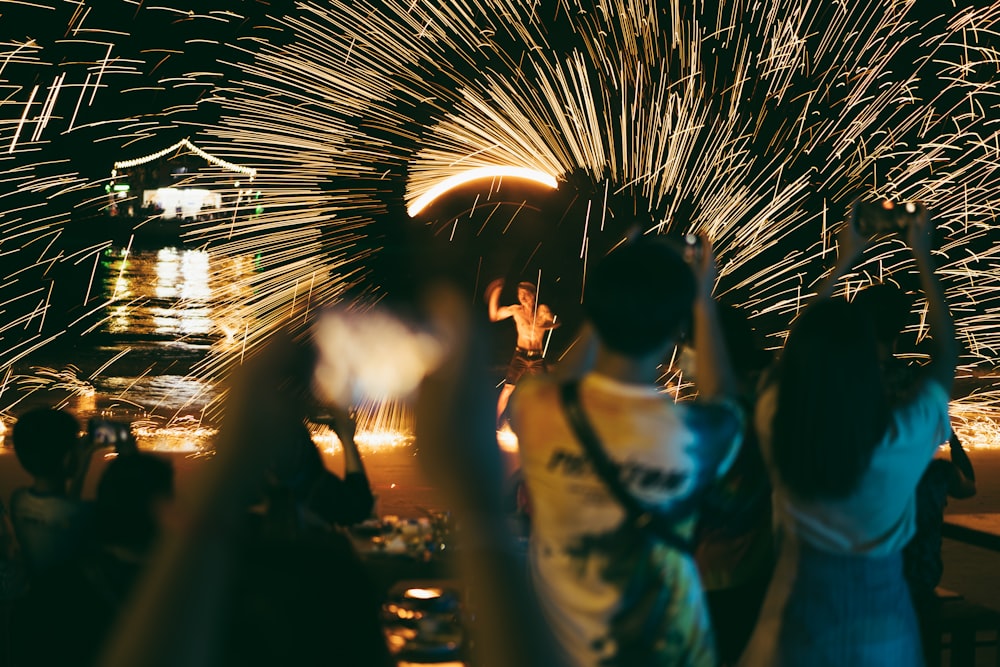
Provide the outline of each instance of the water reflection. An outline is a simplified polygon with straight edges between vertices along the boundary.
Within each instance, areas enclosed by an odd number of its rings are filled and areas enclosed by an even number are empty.
[[[224,336],[233,326],[231,322],[221,325],[216,314],[232,299],[234,286],[242,283],[251,271],[252,262],[244,259],[219,261],[208,250],[167,247],[152,251],[129,252],[126,248],[110,251],[105,263],[105,294],[111,301],[104,329],[106,333],[140,338],[149,336],[161,339],[206,339]]]
[[[97,337],[86,337],[66,351],[72,358],[29,360],[0,381],[0,397],[7,387],[11,399],[0,410],[9,427],[13,417],[33,407],[54,406],[70,410],[84,425],[91,416],[130,423],[142,449],[200,452],[211,451],[216,432],[210,407],[219,399],[219,389],[199,372],[211,350],[241,349],[248,330],[254,329],[253,314],[243,305],[253,303],[253,279],[260,261],[252,254],[234,258],[217,256],[212,250],[169,247],[158,248],[114,249],[105,252],[95,290],[107,303]],[[366,401],[356,407],[358,414],[357,441],[363,450],[388,450],[412,445],[412,415],[401,403]],[[318,427],[315,438],[323,451],[336,452],[340,444],[332,434]],[[0,425],[0,446],[10,443],[9,433]]]
[[[225,345],[230,331],[246,330],[248,323],[236,320],[244,315],[231,306],[246,299],[245,288],[255,269],[253,258],[219,258],[211,250],[171,247],[145,249],[110,248],[103,254],[95,290],[107,301],[97,337],[85,337],[61,351],[71,359],[43,357],[27,360],[0,379],[0,394],[5,402],[0,410],[7,423],[0,423],[0,446],[9,445],[9,428],[14,416],[34,407],[51,406],[70,410],[84,425],[92,415],[130,423],[143,448],[199,451],[209,447],[215,431],[211,424],[202,424],[206,406],[219,397],[215,387],[192,372],[215,345]]]

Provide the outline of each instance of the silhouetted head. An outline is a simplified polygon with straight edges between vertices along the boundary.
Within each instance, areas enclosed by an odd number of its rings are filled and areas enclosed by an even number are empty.
[[[80,434],[80,424],[73,415],[65,411],[48,408],[32,410],[22,415],[15,424],[12,431],[12,438],[16,455],[21,466],[33,477],[64,477],[69,474],[69,465]]]
[[[95,517],[97,535],[101,544],[122,546],[141,551],[148,549],[159,534],[161,512],[166,504],[174,497],[174,470],[170,461],[150,453],[139,452],[127,455],[119,456],[109,463],[100,480],[96,494]]]
[[[737,380],[746,390],[753,390],[760,373],[772,362],[772,355],[762,347],[743,309],[723,304],[718,304],[718,319],[732,367]]]
[[[659,350],[677,338],[689,326],[696,289],[695,277],[679,253],[661,239],[642,237],[615,250],[597,264],[588,275],[584,300],[584,309],[602,344],[613,351],[634,358],[639,358]]]
[[[780,359],[778,370],[778,402],[773,424],[773,454],[781,479],[794,494],[804,499],[827,499],[844,497],[852,491],[867,468],[874,449],[885,433],[888,421],[888,405],[881,377],[875,329],[870,318],[858,307],[842,299],[825,299],[807,308],[793,325]]]
[[[877,340],[884,348],[884,353],[891,354],[897,339],[907,323],[913,303],[912,298],[895,285],[883,283],[872,285],[858,292],[854,299],[853,303],[872,320]]]

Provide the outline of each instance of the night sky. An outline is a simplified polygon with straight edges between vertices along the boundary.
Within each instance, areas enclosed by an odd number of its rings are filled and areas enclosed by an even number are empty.
[[[769,16],[766,4],[741,9],[729,3],[679,5],[675,16],[668,1],[649,4],[664,32],[649,39],[662,56],[639,55],[642,77],[615,63],[631,63],[626,27],[606,24],[595,3],[573,0],[537,4],[536,25],[520,24],[497,3],[473,3],[460,18],[480,39],[462,48],[447,43],[453,32],[445,21],[407,22],[410,8],[434,2],[308,3],[257,0],[40,2],[36,5],[0,1],[0,171],[9,187],[0,217],[0,260],[15,268],[0,281],[0,300],[16,312],[38,308],[37,285],[53,285],[53,299],[80,278],[79,253],[128,238],[109,228],[94,237],[96,207],[80,203],[100,194],[114,161],[147,155],[187,136],[210,151],[270,173],[258,179],[268,201],[266,224],[246,224],[237,239],[282,256],[302,243],[274,232],[283,225],[317,230],[319,262],[355,256],[367,286],[404,298],[428,270],[456,272],[477,300],[490,278],[535,279],[542,271],[543,292],[571,322],[579,304],[586,264],[615,245],[637,218],[645,226],[715,228],[725,269],[719,291],[760,320],[768,336],[781,332],[801,295],[823,273],[825,235],[851,198],[885,188],[933,196],[945,207],[953,292],[970,301],[976,318],[993,312],[976,294],[998,281],[992,256],[997,176],[993,166],[997,110],[996,3],[964,2],[945,8],[922,0],[909,7],[902,22],[879,28],[870,7],[780,5],[802,16]],[[486,139],[449,144],[441,128],[470,111],[472,94],[494,103],[506,82],[515,92],[514,109],[499,109],[487,130],[501,139],[558,143],[567,104],[540,98],[530,82],[576,58],[584,64],[580,80],[608,105],[604,148],[609,156],[632,156],[631,133],[616,127],[615,98],[639,100],[632,112],[663,115],[664,130],[644,140],[665,145],[663,164],[683,152],[680,176],[652,200],[643,179],[629,180],[557,146],[563,186],[554,194],[520,184],[474,184],[453,192],[413,221],[403,213],[404,189],[430,146],[440,151],[439,165],[490,149]],[[693,145],[675,148],[667,123],[684,110],[652,108],[659,90],[681,91],[692,70],[688,26],[698,24],[697,74],[704,117],[686,121],[701,134]],[[906,285],[908,268],[894,245],[861,274],[874,281],[887,267]],[[942,38],[960,16],[979,12],[979,27]],[[539,115],[532,128],[506,124],[521,107]],[[711,164],[714,136],[739,138]],[[942,159],[919,160],[941,141],[954,143]],[[799,52],[796,66],[776,76],[774,62]],[[902,82],[904,92],[888,102],[877,96]],[[723,25],[721,16],[734,16],[743,37]],[[596,215],[611,185],[609,210]],[[276,260],[273,286],[279,285],[283,269]],[[304,216],[312,216],[284,225],[282,215]],[[977,346],[994,337],[989,323]],[[525,35],[545,42],[531,49]],[[682,26],[675,41],[666,31]]]

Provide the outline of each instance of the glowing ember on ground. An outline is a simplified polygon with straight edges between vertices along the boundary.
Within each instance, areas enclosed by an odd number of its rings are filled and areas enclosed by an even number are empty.
[[[156,451],[187,452],[192,453],[213,451],[213,443],[218,429],[196,424],[186,424],[182,422],[167,426],[139,425],[133,424],[132,429],[140,448]]]
[[[954,430],[958,435],[965,448],[971,450],[1000,449],[1000,425],[990,419],[978,419],[973,421],[955,425]]]
[[[375,451],[382,451],[412,445],[414,441],[413,435],[399,431],[384,430],[386,431],[360,431],[355,436],[355,440],[360,450]],[[334,453],[341,450],[342,446],[338,437],[330,430],[324,428],[313,432],[312,436],[317,445],[329,453]]]
[[[986,395],[974,397],[980,400],[963,400],[953,401],[950,405],[950,411],[953,429],[961,440],[965,448],[978,450],[985,449],[1000,449],[1000,411],[996,397]]]

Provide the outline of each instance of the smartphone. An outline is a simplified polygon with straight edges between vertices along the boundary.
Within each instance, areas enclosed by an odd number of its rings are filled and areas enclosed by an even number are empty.
[[[347,408],[371,400],[402,399],[411,395],[426,375],[438,367],[444,357],[445,347],[440,338],[426,328],[385,308],[369,308],[362,311],[336,307],[320,315],[314,333],[314,340],[318,353],[313,376],[313,390],[317,401]]]
[[[857,205],[857,213],[855,217],[858,233],[867,236],[900,232],[906,230],[912,221],[921,210],[921,205],[915,202],[894,202],[890,200],[883,200],[876,202],[862,202]]]
[[[683,255],[685,260],[690,264],[694,266],[699,266],[703,249],[701,237],[693,233],[688,233],[683,236],[684,250]]]
[[[88,421],[88,433],[93,443],[103,446],[113,446],[117,454],[127,454],[137,451],[136,443],[131,431],[130,424],[116,421],[103,419],[94,417]]]

